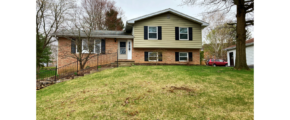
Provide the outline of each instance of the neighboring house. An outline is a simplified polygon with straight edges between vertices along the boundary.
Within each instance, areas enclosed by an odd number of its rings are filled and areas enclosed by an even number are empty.
[[[209,24],[203,21],[169,8],[164,10],[159,11],[129,20],[126,22],[125,31],[115,31],[97,30],[92,32],[92,37],[94,37],[96,41],[96,46],[101,49],[99,52],[94,50],[94,53],[99,53],[104,54],[117,52],[118,48],[118,59],[124,61],[128,60],[133,61],[137,64],[150,64],[158,62],[158,64],[200,64],[200,50],[202,47],[202,29],[209,25]],[[58,66],[60,67],[76,60],[71,58],[64,58],[59,56],[66,53],[63,51],[69,51],[72,53],[76,53],[76,48],[72,41],[66,38],[72,38],[77,36],[65,31],[54,34],[58,37],[58,42],[59,48],[67,44],[71,44],[71,47],[65,47],[65,49],[58,49]]]
[[[250,66],[254,66],[254,38],[247,40],[246,43],[246,55],[247,65]],[[235,64],[236,49],[236,45],[233,45],[229,47],[224,49],[225,50],[227,51],[227,61],[229,66],[234,66]]]

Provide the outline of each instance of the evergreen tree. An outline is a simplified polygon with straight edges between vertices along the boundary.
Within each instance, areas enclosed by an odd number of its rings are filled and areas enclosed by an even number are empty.
[[[106,12],[105,27],[106,25],[107,30],[123,30],[124,26],[123,22],[122,21],[121,17],[119,18],[117,18],[118,14],[118,12],[113,9],[110,9],[110,10]]]
[[[50,61],[50,56],[52,52],[49,50],[51,49],[50,46],[45,47],[45,49],[43,49],[44,41],[45,41],[45,37],[41,35],[38,36],[40,37],[36,37],[36,44],[37,42],[36,46],[37,50],[36,63],[37,68],[44,67],[43,64],[43,63],[47,63],[47,64],[52,61]],[[37,39],[38,38],[40,39]]]

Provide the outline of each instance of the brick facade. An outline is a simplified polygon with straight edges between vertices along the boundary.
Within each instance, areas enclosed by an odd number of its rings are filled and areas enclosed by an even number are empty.
[[[155,62],[144,61],[144,52],[162,52],[162,61],[158,61],[158,63],[165,64],[186,64],[199,65],[200,63],[200,49],[173,49],[167,48],[169,49],[162,48],[164,49],[152,48],[133,48],[132,51],[132,60],[134,60],[136,64],[157,63]],[[76,59],[71,57],[71,41],[65,38],[61,37],[60,37],[58,41],[58,67],[61,67],[68,64],[76,61]],[[114,63],[117,59],[117,55],[116,54],[118,46],[118,40],[122,40],[121,39],[117,39],[116,43],[114,38],[107,38],[106,41],[106,54],[101,54],[98,65]],[[183,62],[175,61],[175,52],[192,52],[193,61],[187,62]],[[88,66],[93,66],[92,63],[94,62],[88,62]],[[91,61],[96,60],[97,57],[95,57],[91,59]],[[132,47],[134,47],[133,45],[132,43]],[[95,53],[93,56],[96,55]],[[106,55],[109,54],[111,55]]]

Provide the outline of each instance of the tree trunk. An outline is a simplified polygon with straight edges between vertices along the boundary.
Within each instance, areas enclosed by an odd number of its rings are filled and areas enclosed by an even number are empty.
[[[246,11],[244,5],[244,0],[238,0],[237,7],[237,16],[236,14],[237,21],[237,25],[236,30],[237,28],[237,34],[236,39],[237,37],[236,46],[236,53],[235,66],[234,68],[239,70],[244,69],[249,70],[249,67],[247,66],[246,59],[245,40],[246,42],[246,31],[245,29],[246,25],[246,21],[245,19],[246,15]]]

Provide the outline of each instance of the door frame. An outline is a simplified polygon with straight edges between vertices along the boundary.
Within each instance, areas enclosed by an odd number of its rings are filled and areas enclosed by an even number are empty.
[[[118,49],[117,47],[118,51],[118,59],[127,59],[128,55],[128,49],[127,40],[118,40]],[[125,42],[126,48],[126,54],[124,55],[125,54],[120,54],[120,42]],[[122,56],[122,58],[119,57]],[[125,56],[125,57],[124,58],[124,56]]]
[[[228,66],[234,66],[234,52],[229,52],[229,59],[230,65]],[[232,57],[231,58],[231,56],[232,56]]]

